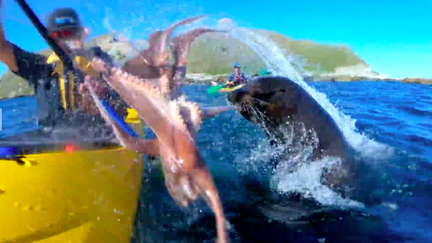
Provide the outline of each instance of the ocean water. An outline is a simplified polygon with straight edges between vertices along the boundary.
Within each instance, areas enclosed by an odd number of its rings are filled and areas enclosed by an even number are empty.
[[[36,100],[34,96],[28,96],[26,97],[21,97],[13,99],[5,99],[0,101],[1,117],[1,124],[0,139],[2,138],[9,137],[23,133],[28,132],[34,131],[39,129],[36,118],[37,114],[37,107]]]
[[[226,208],[229,220],[233,227],[232,238],[240,242],[278,242],[282,239],[292,240],[298,242],[318,242],[323,239],[327,242],[432,242],[432,214],[428,205],[432,205],[432,155],[430,151],[432,142],[431,123],[432,87],[413,84],[404,84],[397,82],[366,82],[340,83],[325,82],[307,83],[313,89],[326,95],[340,112],[350,117],[357,129],[352,132],[371,142],[367,145],[359,145],[355,150],[362,150],[363,158],[371,175],[364,177],[358,190],[373,196],[372,202],[362,201],[349,202],[340,200],[338,195],[318,186],[319,182],[313,167],[297,171],[296,177],[285,173],[282,177],[280,171],[269,172],[264,165],[270,161],[272,150],[268,145],[266,138],[260,127],[249,122],[234,111],[224,113],[203,123],[198,139],[198,145],[216,181]],[[199,203],[190,210],[178,210],[166,192],[158,170],[149,170],[144,184],[138,221],[140,242],[202,242],[215,236],[213,219],[205,204]],[[283,200],[273,201],[275,191],[281,198],[293,191],[311,195],[311,199],[326,207],[326,213],[321,212],[305,220],[307,227],[298,220],[284,220],[284,214],[292,215],[290,211],[301,210],[298,205]],[[189,86],[184,89],[191,99],[204,105],[223,105],[227,102],[225,96],[206,96],[205,86]],[[276,175],[293,182],[281,192],[281,185],[273,187],[261,182]],[[325,222],[319,225],[316,221]],[[336,218],[333,222],[329,218]],[[379,154],[385,151],[385,155]]]
[[[280,166],[275,169],[268,166],[275,155],[279,156],[284,149],[270,148],[262,130],[258,126],[248,122],[235,112],[227,112],[203,124],[198,143],[206,161],[210,164],[227,212],[229,221],[234,225],[230,236],[238,242],[402,242],[427,242],[432,239],[428,229],[432,226],[428,210],[420,205],[430,205],[431,167],[430,145],[432,137],[429,129],[432,122],[430,114],[431,86],[405,85],[400,83],[368,82],[344,83],[305,83],[302,78],[305,61],[283,49],[266,37],[242,28],[234,26],[226,30],[227,34],[241,41],[259,55],[273,74],[288,77],[303,88],[330,114],[353,149],[363,177],[357,187],[357,198],[346,198],[320,184],[320,176],[324,169],[338,163],[337,158],[324,158],[320,161],[310,161],[307,156],[311,148],[290,144],[291,151],[288,157],[278,157]],[[154,212],[150,215],[145,213],[138,217],[141,242],[176,241],[201,242],[212,237],[208,233],[214,226],[213,217],[202,217],[202,205],[180,215],[166,194],[154,197],[154,191],[162,191],[158,186],[164,183],[158,179],[155,184],[150,180],[142,187],[149,193],[142,199],[142,209]],[[227,103],[225,96],[211,98],[205,94],[204,87],[188,87],[184,90],[189,93],[189,98],[199,103],[210,105],[223,105]],[[164,215],[155,219],[154,215]]]
[[[374,178],[364,177],[364,184],[374,184],[358,189],[375,196],[373,203],[356,208],[343,207],[351,204],[338,200],[339,195],[314,187],[318,183],[312,168],[300,170],[297,176],[283,175],[289,180],[294,182],[282,192],[279,187],[273,187],[263,182],[281,172],[268,171],[264,165],[270,161],[272,151],[261,128],[249,122],[234,111],[226,112],[214,118],[204,121],[198,137],[198,146],[216,181],[232,227],[231,236],[235,242],[277,242],[281,239],[297,240],[297,242],[318,242],[323,239],[327,242],[432,242],[432,214],[429,207],[432,203],[432,86],[391,82],[312,82],[306,84],[316,91],[325,94],[331,104],[353,121],[356,129],[352,132],[370,142],[357,146],[356,150],[364,149],[365,159]],[[214,240],[215,234],[212,214],[204,203],[198,202],[187,210],[179,209],[167,194],[158,165],[147,167],[136,223],[136,242],[202,242],[206,240]],[[272,199],[275,192],[281,197],[293,191],[308,194],[302,189],[306,184],[315,189],[310,198],[331,209],[331,214],[324,214],[325,224],[310,223],[321,215],[308,220],[309,229],[294,219],[290,225],[285,218],[280,221],[286,211],[296,209],[298,205],[285,202],[276,202]],[[0,101],[3,114],[3,125],[2,136],[33,130],[35,126],[34,116],[35,110],[34,97],[21,97],[16,99]],[[225,105],[227,101],[224,95],[210,96],[206,94],[206,86],[187,86],[183,88],[190,99],[206,106]],[[327,222],[330,217],[337,217],[338,224]],[[268,213],[269,204],[276,214]],[[385,156],[379,155],[385,151]]]

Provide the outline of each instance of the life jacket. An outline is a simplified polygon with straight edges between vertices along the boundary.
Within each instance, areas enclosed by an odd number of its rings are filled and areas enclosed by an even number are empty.
[[[243,83],[244,82],[244,78],[243,73],[240,73],[236,76],[237,75],[233,74],[234,75],[234,79],[233,80],[235,83],[235,85],[239,85]]]
[[[237,79],[239,84],[242,84],[244,80],[243,79],[243,78],[242,74],[238,74],[240,75],[236,76],[236,80]]]
[[[51,77],[58,74],[59,85],[61,93],[62,105],[65,110],[68,108],[66,100],[65,85],[64,68],[63,63],[54,52],[47,59],[46,63],[55,63],[55,70],[51,73]],[[90,64],[90,61],[83,57],[79,56],[75,56],[75,61],[76,65],[84,74],[94,76],[92,77],[96,78],[100,77],[100,73],[92,68]],[[70,96],[69,104],[71,104],[70,109],[75,110],[75,103],[74,88],[74,81],[73,73],[69,71],[69,83],[68,88]]]

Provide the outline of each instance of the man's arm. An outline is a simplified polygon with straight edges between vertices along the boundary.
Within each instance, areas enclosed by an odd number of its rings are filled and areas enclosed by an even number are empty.
[[[94,55],[100,58],[106,62],[111,63],[109,64],[114,64],[112,57],[107,53],[104,51],[98,46],[97,46],[93,48]]]
[[[228,78],[228,82],[229,82],[233,81],[234,77],[234,74],[231,74]]]
[[[11,44],[6,39],[3,28],[2,17],[2,10],[1,12],[2,4],[2,0],[0,0],[0,61],[6,65],[12,71],[16,72],[19,70],[18,69],[15,56],[13,52],[13,48]]]
[[[9,42],[6,38],[4,32],[2,20],[2,13],[1,9],[2,5],[2,0],[0,0],[0,62],[4,63],[12,72],[18,75],[28,81],[38,80],[30,78],[37,75],[41,75],[51,67],[51,66],[46,63],[46,58],[42,55],[37,54],[28,52]]]
[[[233,82],[235,75],[233,74],[231,74],[228,78],[227,84],[229,85],[233,85],[234,84],[234,80]]]

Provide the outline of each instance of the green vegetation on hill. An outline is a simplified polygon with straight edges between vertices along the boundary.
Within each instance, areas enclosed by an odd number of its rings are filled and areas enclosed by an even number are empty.
[[[254,51],[237,39],[231,38],[221,33],[207,33],[196,39],[192,45],[188,57],[188,73],[195,73],[220,74],[226,74],[232,72],[233,63],[236,62],[240,63],[244,72],[249,73],[258,72],[266,67],[264,63]]]
[[[260,58],[253,50],[238,40],[221,33],[206,33],[195,40],[191,48],[188,58],[188,73],[227,74],[232,72],[232,66],[234,62],[238,62],[243,66],[243,71],[249,74],[258,73],[265,68],[264,62]],[[354,65],[362,63],[366,64],[364,60],[357,56],[353,51],[346,47],[329,45],[322,45],[307,41],[292,40],[286,36],[275,32],[264,30],[252,30],[257,33],[265,36],[274,42],[281,48],[294,54],[303,56],[309,65],[306,70],[316,73],[316,69],[319,63],[321,72],[333,72],[337,67]],[[8,71],[0,78],[0,99],[32,94],[33,90],[26,81]],[[100,43],[103,50],[111,49],[114,44],[110,35],[103,35],[92,39],[87,42],[85,46],[91,46]],[[111,52],[116,60],[123,59],[126,55],[122,51],[117,49]],[[49,49],[39,52],[45,55],[50,54]]]
[[[242,65],[245,72],[252,73],[257,73],[266,67],[260,58],[253,50],[238,40],[227,36],[221,33],[208,33],[195,40],[192,46],[188,59],[188,71],[192,73],[222,74],[232,72],[232,64],[237,61]],[[322,45],[309,41],[293,40],[281,34],[272,31],[262,30],[253,30],[254,32],[267,37],[282,49],[292,54],[301,56],[307,60],[308,65],[305,69],[314,73],[318,72],[317,67],[319,66],[319,72],[334,72],[337,67],[348,66],[359,64],[368,64],[347,47],[331,45]]]
[[[33,89],[25,80],[9,71],[8,71],[1,77],[0,82],[0,99],[17,97],[18,96],[29,95],[33,93]]]
[[[320,65],[320,70],[323,72],[334,72],[337,67],[357,65],[358,64],[366,64],[366,62],[358,56],[350,49],[344,46],[318,44],[311,41],[293,40],[284,35],[270,31],[264,30],[254,30],[258,33],[268,37],[280,47],[285,50],[289,50],[290,53],[303,56],[307,61],[309,67],[305,67],[309,71],[316,71],[317,66]]]

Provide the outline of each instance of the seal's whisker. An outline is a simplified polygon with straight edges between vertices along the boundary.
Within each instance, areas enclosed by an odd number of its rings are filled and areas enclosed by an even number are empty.
[[[261,103],[262,104],[270,105],[272,103],[262,100],[263,99],[254,98],[256,97],[252,97],[250,98]]]

